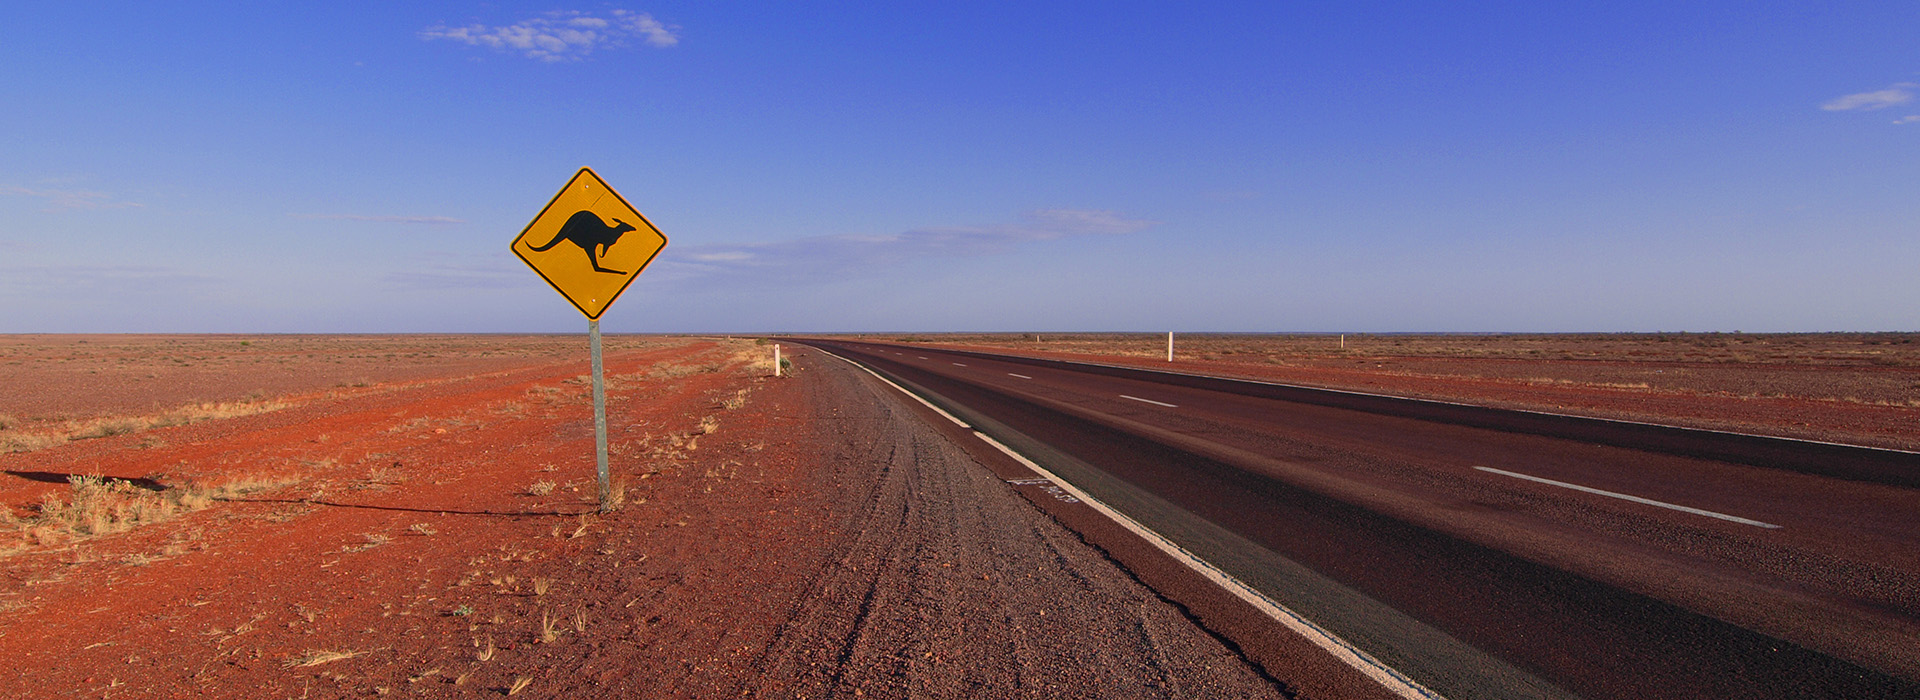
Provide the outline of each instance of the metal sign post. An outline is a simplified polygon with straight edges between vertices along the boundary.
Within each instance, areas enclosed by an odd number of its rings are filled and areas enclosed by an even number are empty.
[[[598,319],[590,319],[589,324],[590,350],[592,371],[592,397],[594,417],[598,487],[598,496],[602,513],[608,511],[611,503],[606,413],[605,408],[605,388],[603,373],[601,333]]]

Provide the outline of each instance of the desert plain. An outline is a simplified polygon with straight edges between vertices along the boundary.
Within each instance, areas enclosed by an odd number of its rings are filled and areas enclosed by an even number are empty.
[[[779,339],[609,335],[606,372],[614,510],[599,508],[583,336],[1,335],[0,340],[0,679],[20,697],[1114,697],[1338,697],[1246,654],[1044,513],[875,383],[837,360]],[[1177,335],[1175,361],[1166,362],[1164,334],[863,334],[862,339],[986,350],[1899,449],[1920,450],[1920,334]],[[784,343],[789,370],[775,378],[771,344]]]

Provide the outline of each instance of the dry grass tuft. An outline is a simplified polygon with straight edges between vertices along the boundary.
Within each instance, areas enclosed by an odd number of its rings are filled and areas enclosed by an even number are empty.
[[[342,551],[346,553],[357,553],[373,549],[382,546],[391,540],[391,536],[381,533],[363,533],[364,543],[356,545],[350,545],[343,547]]]
[[[362,651],[310,650],[302,656],[288,660],[285,664],[286,668],[305,667],[311,667],[342,660],[349,659],[367,653]]]
[[[0,507],[0,555],[17,553],[33,545],[43,545],[123,532],[141,525],[165,521],[181,514],[203,510],[215,501],[290,484],[294,479],[254,476],[238,478],[216,486],[191,485],[169,488],[157,492],[128,481],[93,475],[69,476],[69,491],[64,495],[49,492],[37,505],[32,516],[20,517],[9,508]]]
[[[68,438],[64,435],[51,433],[20,433],[0,436],[0,453],[27,452],[53,447],[68,442]]]
[[[532,683],[532,676],[518,676],[506,689],[506,695],[512,696],[520,692],[526,688]]]
[[[654,365],[641,375],[646,379],[667,380],[676,379],[701,373],[702,369],[698,366],[668,362],[661,362]]]
[[[0,416],[0,429],[10,433],[0,437],[0,452],[27,452],[56,446],[71,441],[109,437],[198,422],[254,415],[282,409],[293,404],[284,401],[250,400],[237,402],[219,402],[191,404],[159,413],[135,416],[117,416],[62,422],[36,431],[15,431],[18,421],[9,416]]]
[[[551,494],[557,486],[554,482],[545,480],[540,480],[529,486],[527,490],[528,495],[539,497]]]
[[[608,512],[619,510],[627,501],[628,479],[625,475],[614,475],[611,481],[607,501],[604,505],[604,510]],[[585,524],[583,521],[583,529]]]

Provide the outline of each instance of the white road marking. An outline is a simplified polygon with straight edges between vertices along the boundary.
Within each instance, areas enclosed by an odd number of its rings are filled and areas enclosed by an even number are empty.
[[[930,359],[924,356],[918,356],[917,355],[918,359],[925,360]]]
[[[960,363],[954,362],[956,363],[950,363],[954,366],[962,367],[966,367],[967,365]]]
[[[1482,471],[1603,496],[1694,514],[1767,529],[1779,529],[1783,526],[1752,520],[1735,516],[1648,499],[1529,475],[1476,465],[1474,469]]]
[[[959,426],[971,430],[972,426],[923,398],[909,391],[866,366],[826,350],[820,350],[824,353],[848,363],[868,373],[907,396],[912,398]]]
[[[1178,562],[1183,564],[1379,684],[1392,694],[1408,700],[1435,700],[1443,697],[1288,608],[1275,601],[1137,521],[1098,500],[990,436],[975,429],[976,436],[1043,477],[1083,503],[1132,532]]]
[[[1127,395],[1120,395],[1121,398],[1147,403],[1164,407],[1172,408],[1177,407],[1176,405]]]
[[[1186,550],[1153,530],[1099,501],[1007,446],[974,428],[946,411],[863,365],[830,352],[823,351],[868,373],[958,425],[972,431],[975,436],[1001,451],[1079,500],[1142,538],[1155,547],[1311,642],[1381,685],[1391,693],[1408,700],[1435,700],[1443,697],[1349,643]]]
[[[1013,373],[1008,373],[1010,376],[1018,378],[1027,379],[1033,379],[1030,376]]]

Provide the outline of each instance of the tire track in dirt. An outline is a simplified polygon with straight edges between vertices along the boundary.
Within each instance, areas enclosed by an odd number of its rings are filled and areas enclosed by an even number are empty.
[[[1013,494],[1006,484],[867,380],[839,362],[814,362],[807,376],[813,440],[824,448],[822,478],[843,505],[821,568],[811,579],[796,608],[775,634],[760,662],[769,672],[742,688],[747,695],[923,697],[1281,697],[1281,692],[1234,653],[1056,522]]]

